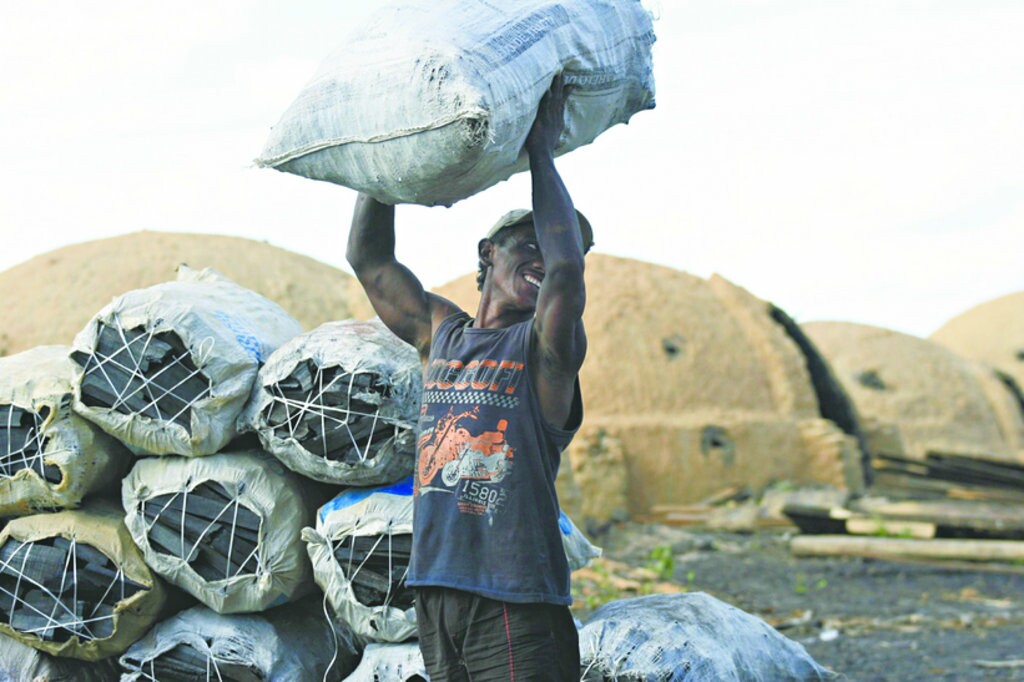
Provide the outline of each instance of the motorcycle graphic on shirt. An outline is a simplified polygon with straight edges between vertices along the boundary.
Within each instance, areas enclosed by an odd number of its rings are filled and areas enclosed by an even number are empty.
[[[493,490],[488,484],[500,483],[510,471],[515,453],[505,438],[508,423],[506,419],[499,419],[493,430],[484,430],[474,433],[471,427],[478,426],[478,408],[457,413],[451,407],[447,414],[437,420],[434,426],[422,432],[418,444],[419,457],[417,477],[417,487],[420,493],[439,489],[435,480],[440,474],[440,481],[446,489],[458,487],[459,508],[466,513],[483,513],[504,500],[504,490]]]

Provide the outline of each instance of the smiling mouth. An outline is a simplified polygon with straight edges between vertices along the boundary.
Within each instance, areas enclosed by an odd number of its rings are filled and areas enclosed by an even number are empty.
[[[538,288],[541,286],[541,280],[534,276],[529,274],[524,274],[524,279],[528,282],[534,286]]]

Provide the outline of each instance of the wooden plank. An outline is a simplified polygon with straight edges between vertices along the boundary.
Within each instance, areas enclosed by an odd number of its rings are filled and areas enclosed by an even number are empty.
[[[924,539],[934,538],[936,534],[936,527],[934,523],[877,518],[851,517],[846,520],[845,524],[846,532],[855,535],[891,536]]]
[[[840,535],[795,536],[790,543],[790,550],[796,556],[840,557],[857,556],[897,560],[903,558],[919,558],[966,561],[996,561],[1013,562],[1024,561],[1024,542],[1008,540],[909,539]]]

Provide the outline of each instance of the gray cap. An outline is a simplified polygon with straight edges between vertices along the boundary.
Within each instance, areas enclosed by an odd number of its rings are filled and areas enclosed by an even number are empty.
[[[513,209],[500,218],[488,232],[485,238],[492,239],[502,230],[523,224],[532,224],[532,211],[527,209]],[[588,220],[580,211],[576,210],[583,246],[584,254],[594,245],[592,228]]]

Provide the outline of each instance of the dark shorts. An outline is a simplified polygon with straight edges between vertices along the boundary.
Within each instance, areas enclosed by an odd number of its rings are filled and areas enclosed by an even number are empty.
[[[580,664],[578,634],[568,607],[541,603],[525,604],[502,602],[458,590],[439,587],[421,587],[416,590],[416,613],[420,647],[431,682],[458,681],[486,682],[490,681],[527,682],[540,681],[563,682],[580,680]]]

